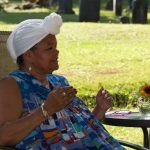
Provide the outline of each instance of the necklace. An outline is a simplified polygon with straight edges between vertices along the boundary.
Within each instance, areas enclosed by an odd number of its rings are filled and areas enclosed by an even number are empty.
[[[52,87],[47,78],[45,77],[40,80],[40,78],[37,78],[37,80],[39,80],[46,88],[51,89],[52,89]],[[37,77],[35,75],[30,72],[32,71],[29,72],[28,70],[24,69],[19,69],[21,70],[31,74],[32,76]]]

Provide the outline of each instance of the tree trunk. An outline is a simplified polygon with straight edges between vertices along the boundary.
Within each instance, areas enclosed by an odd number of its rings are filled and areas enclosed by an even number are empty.
[[[147,23],[147,19],[148,7],[148,0],[133,0],[132,3],[132,21],[133,23],[137,23],[146,24]]]
[[[48,7],[50,7],[52,3],[52,0],[38,0],[38,4],[41,6]]]
[[[132,0],[127,1],[129,2],[129,7],[131,11],[132,8]]]
[[[85,22],[83,21],[88,22],[96,22],[100,20],[100,14],[99,16],[100,6],[100,0],[79,0],[79,21],[81,22]]]
[[[116,16],[121,16],[122,14],[122,0],[113,0],[113,12],[114,12]]]
[[[63,13],[70,14],[74,14],[74,12],[72,8],[73,8],[73,0],[60,0],[58,1],[59,5],[59,8],[57,12],[58,13]]]
[[[106,9],[107,10],[113,10],[113,0],[107,0]]]

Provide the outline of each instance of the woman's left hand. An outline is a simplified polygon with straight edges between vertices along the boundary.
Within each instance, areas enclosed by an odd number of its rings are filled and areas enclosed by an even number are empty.
[[[108,91],[103,88],[101,88],[98,92],[96,96],[96,105],[93,110],[94,111],[92,111],[94,115],[95,115],[98,120],[102,120],[104,116],[106,111],[112,106],[112,100],[113,100],[111,95],[110,95]]]
[[[106,112],[112,105],[112,101],[113,99],[109,92],[102,87],[98,92],[96,96],[96,103],[98,108]]]

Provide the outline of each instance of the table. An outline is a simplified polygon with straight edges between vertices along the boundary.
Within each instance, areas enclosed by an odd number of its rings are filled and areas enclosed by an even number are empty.
[[[103,123],[107,125],[119,126],[130,127],[138,127],[142,128],[143,134],[143,143],[144,147],[148,148],[150,147],[149,143],[149,139],[150,137],[148,137],[148,128],[150,128],[150,115],[148,116],[144,116],[142,115],[138,112],[120,113],[122,112],[118,113],[115,111],[111,112],[109,112],[105,114],[104,122]]]

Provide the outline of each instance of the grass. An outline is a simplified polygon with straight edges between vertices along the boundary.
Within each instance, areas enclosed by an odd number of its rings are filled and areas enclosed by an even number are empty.
[[[86,23],[65,23],[62,28],[61,33],[58,37],[58,44],[60,51],[60,64],[62,64],[58,72],[68,76],[72,84],[79,89],[79,95],[83,96],[87,95],[88,96],[95,95],[98,88],[102,85],[106,88],[112,93],[119,93],[124,95],[124,96],[128,95],[128,99],[134,99],[133,95],[132,93],[137,90],[142,82],[148,82],[150,73],[149,68],[150,61],[149,42],[150,34],[148,30],[149,26],[135,25],[106,24]]]
[[[78,9],[74,8],[76,15],[62,15],[64,23],[61,29],[61,33],[57,36],[58,40],[58,48],[60,51],[60,55],[59,59],[60,65],[60,69],[55,72],[63,75],[67,77],[71,85],[75,86],[78,91],[78,95],[81,96],[89,107],[91,109],[95,103],[94,97],[99,88],[103,86],[110,91],[110,92],[114,97],[114,105],[118,108],[124,107],[128,108],[133,109],[132,107],[136,100],[134,93],[138,91],[139,87],[145,83],[145,82],[149,82],[150,70],[149,68],[150,64],[150,49],[149,51],[150,43],[150,34],[149,25],[118,24],[116,18],[111,11],[101,10],[101,23],[78,23]],[[0,13],[0,29],[9,30],[15,27],[16,24],[21,21],[28,18],[43,18],[52,11],[46,8],[23,11],[17,11],[19,10],[12,11],[10,8],[5,12]],[[142,145],[143,140],[142,130],[137,128],[129,128],[106,126],[107,130],[115,137],[118,139],[126,140],[134,143]],[[106,24],[106,22],[110,22],[110,19],[112,23]],[[148,17],[150,16],[148,13]]]

